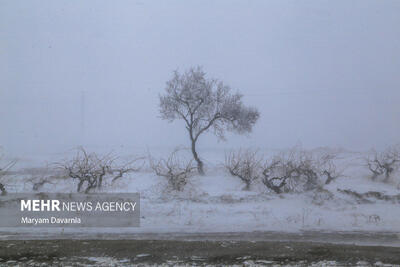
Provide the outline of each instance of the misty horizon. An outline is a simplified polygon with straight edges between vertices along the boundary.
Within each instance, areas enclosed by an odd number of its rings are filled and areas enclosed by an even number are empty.
[[[3,1],[0,5],[0,31],[3,39],[0,56],[0,121],[3,128],[0,134],[0,145],[11,154],[62,152],[80,145],[112,148],[125,147],[170,147],[190,145],[183,122],[168,123],[160,118],[159,99],[174,70],[184,71],[190,67],[201,65],[209,78],[219,79],[244,96],[243,103],[258,108],[260,117],[252,132],[247,137],[228,133],[226,142],[220,142],[211,132],[199,138],[199,149],[236,147],[285,148],[301,143],[306,148],[325,147],[341,147],[352,150],[382,149],[392,144],[400,143],[400,72],[400,1],[308,1],[300,3],[296,1],[184,1],[146,1],[92,2],[48,1],[43,5],[27,2]]]

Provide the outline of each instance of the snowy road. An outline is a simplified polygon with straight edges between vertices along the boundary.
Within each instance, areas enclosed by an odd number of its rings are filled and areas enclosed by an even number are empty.
[[[86,240],[161,240],[188,241],[247,241],[288,242],[311,242],[335,244],[343,244],[363,246],[383,246],[400,247],[400,233],[392,232],[348,232],[350,231],[336,232],[304,231],[292,233],[286,232],[227,232],[201,233],[142,233],[121,232],[117,233],[108,233],[101,231],[101,233],[91,232],[62,232],[33,232],[29,233],[25,232],[16,232],[12,233],[8,231],[0,231],[0,241],[15,240],[61,240],[65,239]]]
[[[112,239],[87,239],[84,235],[77,239],[68,239],[4,240],[0,241],[0,266],[14,266],[22,263],[23,266],[34,266],[39,263],[43,266],[61,266],[65,265],[82,266],[131,266],[137,264],[161,264],[173,266],[178,265],[229,265],[252,266],[257,265],[274,266],[397,266],[400,262],[400,247],[385,246],[355,245],[350,244],[351,235],[346,236],[346,244],[335,244],[305,241],[313,236],[308,234],[297,236],[280,234],[276,236],[270,233],[256,233],[252,234],[232,235],[201,235],[191,236],[192,241],[187,241],[189,236],[175,236],[173,241],[171,236],[165,235],[129,236],[125,238],[138,238],[137,240],[131,239],[110,240]],[[389,243],[394,242],[394,237],[389,235],[383,237],[373,236],[357,236],[358,241],[377,238]],[[282,241],[288,238],[297,238],[297,240],[289,241]],[[257,239],[266,238],[271,240],[264,242]],[[330,234],[325,238],[333,238],[334,234]],[[279,236],[283,238],[280,241],[276,240]],[[244,239],[255,239],[250,241]]]

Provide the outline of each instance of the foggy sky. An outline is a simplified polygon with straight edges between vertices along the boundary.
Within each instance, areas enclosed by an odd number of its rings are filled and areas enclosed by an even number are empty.
[[[261,117],[250,136],[228,135],[228,142],[219,142],[210,134],[201,137],[199,147],[218,147],[247,146],[273,148],[290,147],[301,141],[304,147],[337,146],[355,150],[364,150],[373,147],[381,148],[400,141],[400,1],[366,1],[246,1],[28,1],[0,0],[0,145],[13,154],[62,151],[82,144],[112,147],[126,146],[130,147],[190,145],[182,122],[167,123],[159,118],[158,97],[175,68],[182,71],[191,66],[202,65],[209,77],[220,79],[245,95],[244,102],[260,109]]]

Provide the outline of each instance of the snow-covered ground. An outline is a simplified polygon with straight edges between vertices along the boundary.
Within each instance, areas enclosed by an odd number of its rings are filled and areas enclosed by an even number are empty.
[[[359,199],[339,191],[348,189],[361,193],[372,191],[389,196],[400,195],[399,177],[397,173],[389,184],[378,181],[371,181],[368,170],[363,164],[363,155],[359,153],[342,152],[337,164],[345,169],[344,176],[335,180],[321,190],[311,191],[304,193],[290,193],[278,195],[269,191],[261,182],[255,182],[249,191],[245,191],[243,182],[237,178],[230,175],[223,167],[224,151],[214,151],[201,151],[207,167],[206,176],[196,176],[192,177],[183,192],[173,192],[167,189],[167,182],[165,178],[157,176],[148,168],[144,167],[140,172],[130,173],[113,184],[106,184],[102,190],[108,192],[139,192],[141,196],[141,224],[140,228],[120,229],[65,229],[65,232],[74,231],[97,232],[127,232],[136,233],[157,232],[161,233],[172,232],[237,232],[270,231],[296,232],[305,230],[328,231],[373,231],[400,232],[400,201],[388,201],[372,198],[366,203],[360,203]],[[28,173],[21,173],[13,176],[9,183],[9,192],[32,192],[32,183],[26,181],[32,175]],[[75,192],[77,184],[70,180],[60,180],[44,186],[40,191],[47,192]],[[20,161],[19,168],[39,166],[37,161]],[[35,231],[55,232],[60,230],[39,228]],[[31,232],[32,228],[18,228],[19,233],[24,231]],[[15,229],[3,228],[1,231],[15,231]]]

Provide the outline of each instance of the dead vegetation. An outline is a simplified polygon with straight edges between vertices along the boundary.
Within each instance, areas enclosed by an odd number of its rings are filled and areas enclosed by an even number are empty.
[[[117,158],[112,156],[111,154],[101,155],[93,152],[89,154],[83,147],[77,148],[77,153],[73,159],[58,164],[59,167],[64,170],[67,178],[78,180],[77,192],[81,192],[88,193],[93,190],[102,188],[105,179],[110,179],[111,183],[121,178],[126,173],[139,171],[142,165],[139,165],[139,162],[144,159],[139,157],[123,165],[117,165]]]
[[[24,179],[24,182],[30,183],[32,186],[32,190],[35,191],[39,191],[47,184],[55,184],[57,180],[64,176],[64,172],[50,165],[45,165],[44,167],[26,168],[17,171],[18,176],[19,175],[27,176],[29,177]]]
[[[351,196],[351,197],[355,198],[358,203],[373,203],[377,201],[375,200],[389,201],[393,203],[400,203],[400,194],[394,195],[387,195],[383,193],[375,191],[370,191],[363,193],[359,193],[353,190],[345,189],[338,189],[337,188],[338,192]]]
[[[247,150],[240,150],[236,152],[232,152],[225,158],[225,166],[231,175],[240,178],[245,184],[245,190],[249,190],[251,184],[259,180],[270,190],[278,194],[290,192],[299,192],[313,190],[322,186],[330,183],[335,179],[341,176],[343,171],[339,171],[335,164],[336,154],[332,153],[314,153],[300,149],[295,148],[285,153],[280,153],[266,160],[255,151]]]
[[[3,153],[1,153],[0,156],[0,195],[6,195],[7,193],[5,177],[9,175],[10,173],[11,168],[15,165],[17,161],[15,160],[6,160],[5,157]]]
[[[155,174],[162,177],[166,178],[171,189],[175,191],[183,191],[184,187],[188,183],[188,179],[194,175],[196,168],[193,163],[193,160],[185,160],[178,155],[180,150],[181,149],[175,149],[168,157],[167,159],[160,159],[156,160],[149,156],[150,165]]]
[[[284,192],[293,192],[306,191],[314,189],[319,185],[318,174],[319,173],[314,162],[311,154],[304,151],[291,150],[289,153],[283,153],[273,158],[272,161],[264,163],[263,172],[262,170],[263,176],[262,182],[271,190],[278,194]]]
[[[330,153],[326,152],[327,153],[323,153],[317,158],[316,163],[317,169],[319,170],[319,174],[321,177],[325,175],[326,179],[324,182],[327,186],[329,184],[336,179],[340,177],[343,177],[344,169],[339,169],[335,163],[335,161],[338,157],[338,155],[334,153]]]
[[[321,187],[330,183],[335,179],[343,175],[341,170],[339,172],[334,162],[336,155],[332,153],[314,153],[299,149],[293,149],[286,153],[281,153],[275,156],[270,160],[265,162],[262,172],[263,176],[262,183],[268,188],[278,194],[285,192],[297,192],[313,190]]]
[[[265,162],[262,171],[263,178],[262,181],[265,186],[277,194],[290,191],[294,184],[294,180],[299,175],[291,162],[285,162],[281,157],[275,157],[270,161]]]
[[[371,173],[371,180],[375,180],[382,176],[384,177],[383,182],[387,183],[391,177],[394,172],[399,168],[400,164],[400,149],[399,145],[395,146],[391,146],[382,152],[377,152],[374,149],[369,157],[365,158],[366,165]]]
[[[257,151],[245,150],[240,150],[236,152],[232,151],[229,154],[225,156],[225,167],[229,172],[233,176],[240,178],[245,184],[244,190],[249,190],[252,183],[260,177],[260,169],[263,158],[259,156]]]

